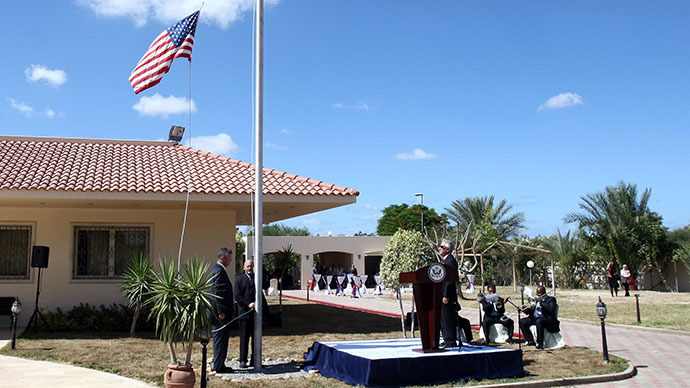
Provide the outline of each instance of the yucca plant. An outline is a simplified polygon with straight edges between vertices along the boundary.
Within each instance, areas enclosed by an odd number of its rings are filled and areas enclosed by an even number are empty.
[[[194,257],[184,264],[182,271],[177,271],[175,264],[172,260],[161,260],[159,264],[160,274],[155,274],[150,296],[146,303],[151,304],[151,311],[148,319],[155,319],[156,331],[162,341],[167,344],[170,352],[170,360],[172,365],[191,365],[191,359],[192,345],[196,335],[208,329],[210,322],[207,312],[212,309],[212,282],[207,276],[209,265],[198,258]],[[178,362],[176,347],[180,342],[186,345],[186,356],[183,364]]]
[[[151,289],[154,277],[153,267],[151,264],[147,255],[143,253],[139,253],[132,257],[123,276],[124,280],[121,286],[122,292],[128,302],[129,307],[134,309],[134,314],[131,325],[130,332],[132,338],[135,334],[135,328],[144,303]]]

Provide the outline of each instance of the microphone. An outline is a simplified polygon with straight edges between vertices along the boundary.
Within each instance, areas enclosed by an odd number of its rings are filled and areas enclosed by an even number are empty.
[[[426,257],[424,254],[420,254],[420,258],[424,261],[430,263],[434,263],[435,261]]]

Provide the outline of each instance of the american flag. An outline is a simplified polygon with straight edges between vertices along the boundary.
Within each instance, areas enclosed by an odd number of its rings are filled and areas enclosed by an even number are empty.
[[[168,72],[174,58],[183,57],[191,61],[191,55],[194,42],[194,37],[200,10],[183,19],[170,28],[166,29],[155,39],[130,75],[129,80],[136,94],[153,86],[159,83],[164,74]]]

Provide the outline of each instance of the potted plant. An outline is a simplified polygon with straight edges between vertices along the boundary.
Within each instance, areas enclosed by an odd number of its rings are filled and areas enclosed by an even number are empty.
[[[192,347],[195,337],[207,330],[210,325],[210,319],[206,312],[211,310],[213,297],[211,280],[207,276],[209,265],[196,257],[185,263],[181,271],[177,270],[173,261],[159,261],[160,274],[154,274],[154,278],[147,302],[151,307],[149,318],[155,320],[156,331],[162,341],[167,344],[170,352],[170,363],[164,375],[164,382],[167,387],[193,387],[196,379],[191,363]],[[178,359],[176,348],[181,342],[186,350],[185,360]]]
[[[132,257],[123,276],[124,280],[121,286],[122,292],[128,302],[128,306],[135,309],[130,330],[130,337],[134,337],[136,325],[143,306],[146,300],[149,295],[154,277],[153,267],[150,263],[148,256],[143,253],[138,253]]]

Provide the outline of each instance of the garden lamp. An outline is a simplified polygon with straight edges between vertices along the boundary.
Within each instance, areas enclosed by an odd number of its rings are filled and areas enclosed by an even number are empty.
[[[17,296],[11,307],[12,319],[12,330],[11,349],[14,350],[15,348],[16,337],[17,323],[17,317],[22,311],[22,306]]]
[[[603,363],[610,363],[608,354],[608,350],[605,329],[605,320],[607,312],[607,308],[605,303],[601,299],[599,296],[599,300],[596,306],[597,308],[597,314],[601,321],[602,342],[603,352]]]
[[[603,321],[606,317],[607,313],[607,309],[606,305],[601,299],[599,296],[599,300],[596,306],[597,306],[597,313],[599,318]]]
[[[206,388],[208,383],[207,376],[207,346],[210,340],[210,336],[209,327],[205,326],[198,334],[198,338],[202,346],[202,362],[200,370],[201,370],[201,374],[200,379],[201,377],[200,388]]]
[[[532,260],[528,260],[526,264],[530,271],[530,286],[532,283],[532,268],[533,268],[535,264]]]

